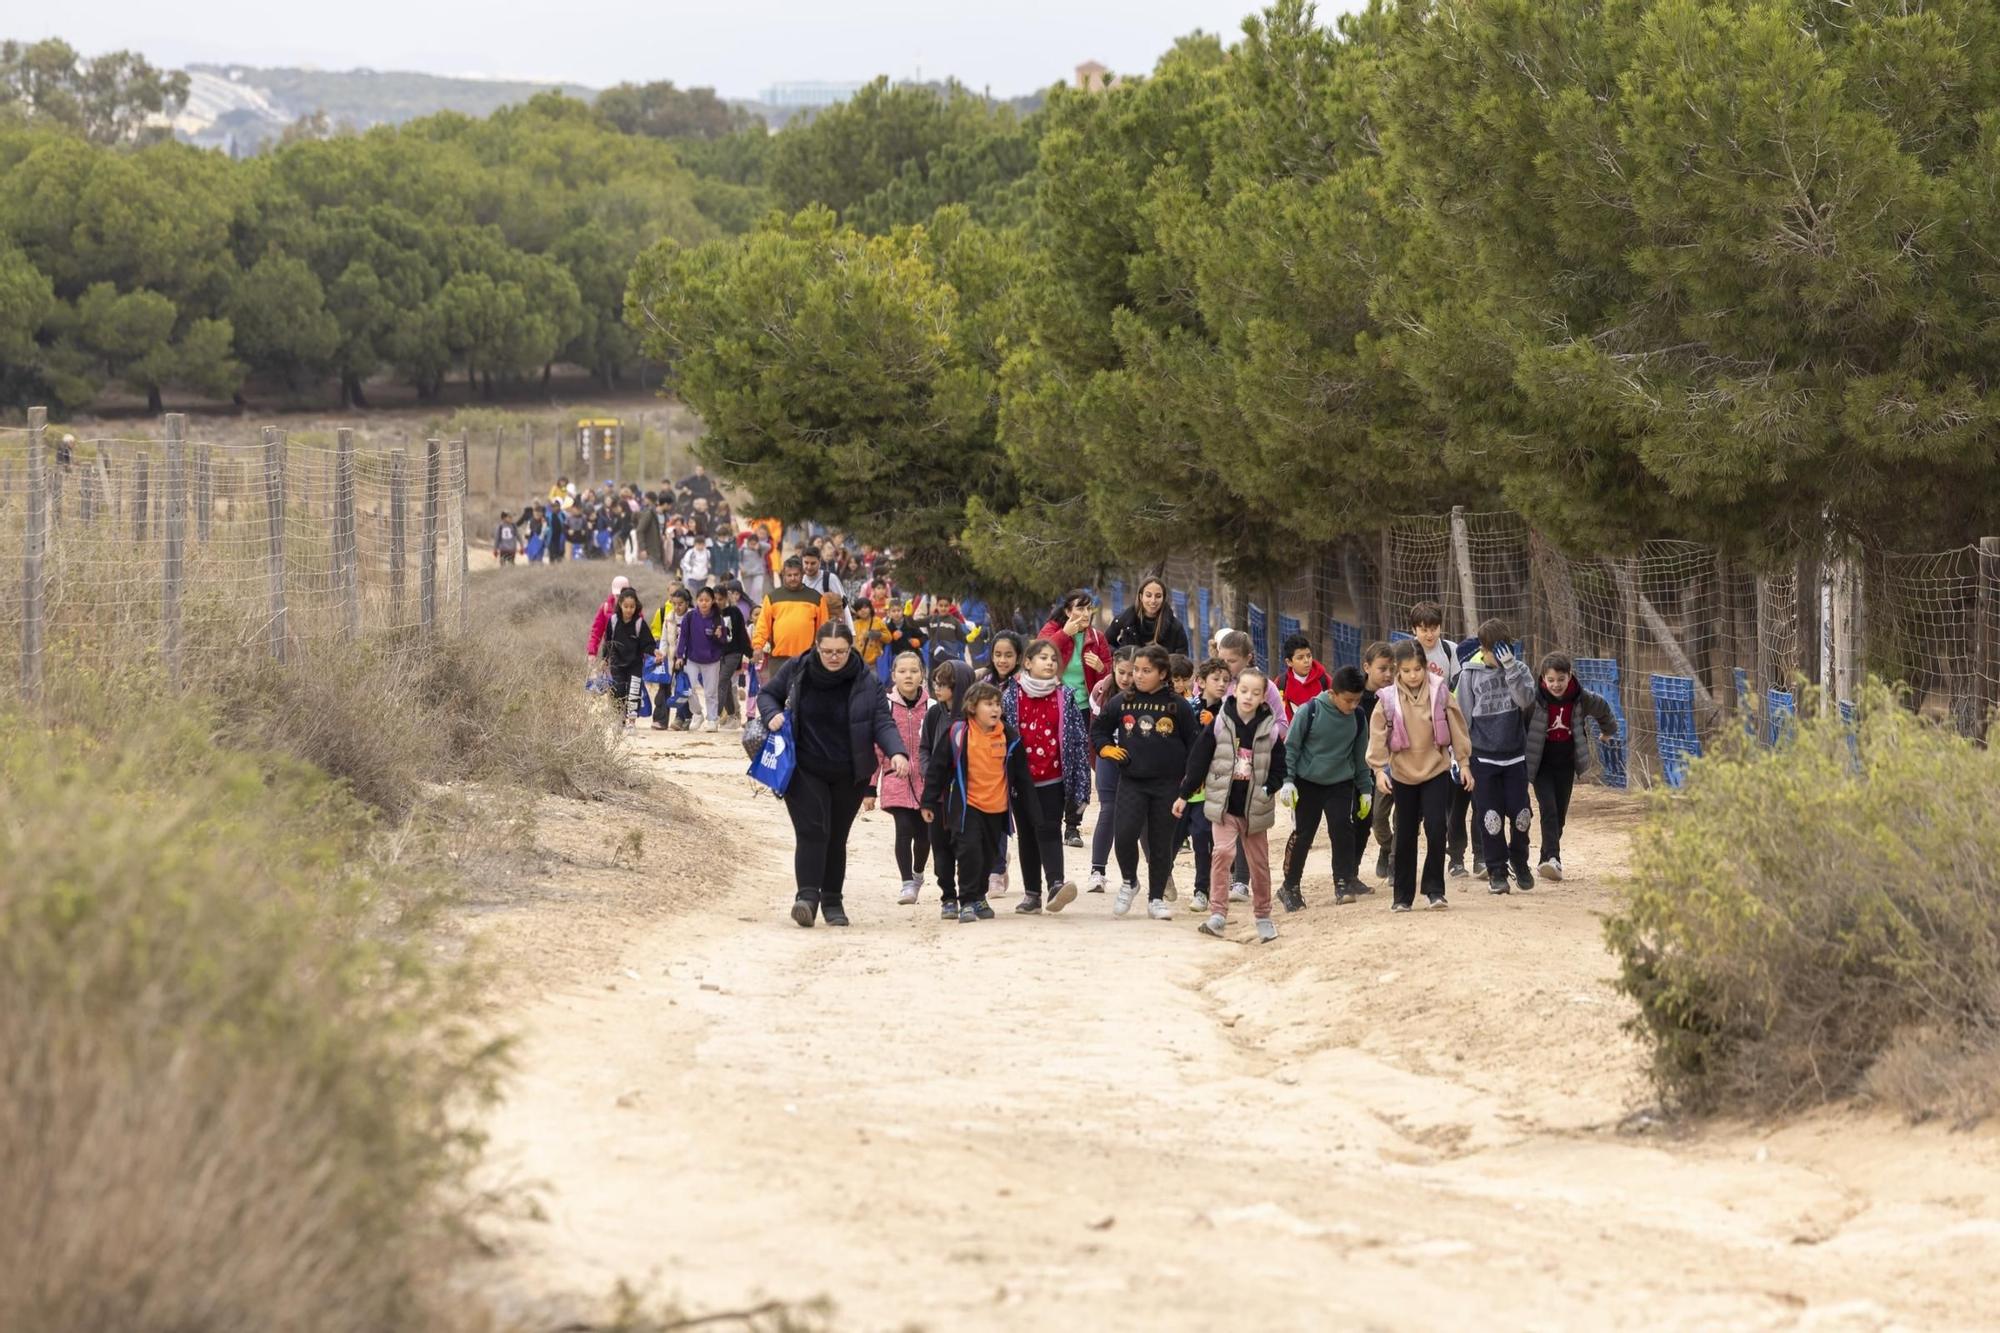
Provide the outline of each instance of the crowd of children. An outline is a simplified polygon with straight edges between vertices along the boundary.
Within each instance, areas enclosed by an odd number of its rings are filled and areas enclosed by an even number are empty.
[[[1142,895],[1149,918],[1172,919],[1179,857],[1191,850],[1191,909],[1205,934],[1223,935],[1232,903],[1248,902],[1257,938],[1275,939],[1274,907],[1302,911],[1308,858],[1323,832],[1329,846],[1333,905],[1348,906],[1377,890],[1362,874],[1368,842],[1375,839],[1374,879],[1388,883],[1391,911],[1446,907],[1450,880],[1483,876],[1490,894],[1522,893],[1563,876],[1562,838],[1574,785],[1591,763],[1586,723],[1611,740],[1617,725],[1608,701],[1582,687],[1567,655],[1548,653],[1534,672],[1516,655],[1508,625],[1491,619],[1460,642],[1444,637],[1442,608],[1427,601],[1410,608],[1408,639],[1367,644],[1358,663],[1328,670],[1302,635],[1284,641],[1275,674],[1257,667],[1249,635],[1222,628],[1197,662],[1156,578],[1104,634],[1090,592],[1069,593],[1032,634],[972,620],[957,603],[901,596],[878,555],[835,539],[779,561],[771,587],[756,599],[741,578],[688,580],[648,622],[634,592],[618,580],[592,631],[591,653],[631,722],[646,660],[686,675],[672,696],[663,684],[653,726],[717,730],[759,678],[809,649],[830,619],[851,629],[854,651],[879,682],[911,765],[895,776],[883,755],[875,794],[893,821],[899,904],[914,905],[934,882],[945,918],[971,922],[991,917],[990,898],[1010,893],[1018,860],[1021,915],[1063,911],[1083,893],[1111,893],[1113,915],[1126,917]],[[1272,848],[1279,808],[1292,811],[1290,836]],[[1539,815],[1540,858],[1530,861],[1530,834]],[[1081,825],[1096,804],[1088,841]]]

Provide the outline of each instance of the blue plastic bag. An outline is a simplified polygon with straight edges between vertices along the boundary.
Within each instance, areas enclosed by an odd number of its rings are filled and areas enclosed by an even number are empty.
[[[797,761],[795,752],[789,743],[788,732],[782,731],[767,733],[762,750],[750,766],[749,776],[782,798],[796,770]]]
[[[535,563],[541,560],[545,547],[545,539],[540,535],[529,537],[525,545],[524,559],[528,563]]]

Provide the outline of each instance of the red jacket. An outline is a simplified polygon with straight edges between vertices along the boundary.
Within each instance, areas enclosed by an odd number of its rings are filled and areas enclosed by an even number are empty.
[[[1094,690],[1098,682],[1109,674],[1112,657],[1112,651],[1105,636],[1094,628],[1090,628],[1084,636],[1084,651],[1088,654],[1095,654],[1103,664],[1102,669],[1092,669],[1087,660],[1084,664],[1085,688],[1087,693]],[[1074,646],[1072,638],[1064,629],[1062,622],[1053,619],[1042,627],[1039,637],[1046,638],[1055,644],[1065,671],[1070,663]]]
[[[1282,693],[1287,721],[1291,718],[1299,708],[1316,696],[1330,689],[1330,677],[1323,666],[1315,660],[1304,682],[1300,683],[1288,666],[1281,673]]]
[[[608,597],[598,610],[594,619],[589,639],[588,654],[593,657],[597,655],[614,612],[616,597]]]

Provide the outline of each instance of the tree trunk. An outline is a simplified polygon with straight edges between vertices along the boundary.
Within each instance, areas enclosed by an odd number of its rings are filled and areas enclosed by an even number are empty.
[[[495,398],[492,374],[487,372],[482,376],[481,395],[484,400],[490,401]]]
[[[544,397],[548,396],[552,374],[552,363],[545,363],[541,376],[541,389]]]
[[[163,413],[163,401],[160,388],[156,385],[150,385],[147,390],[148,396],[148,412],[156,416]]]

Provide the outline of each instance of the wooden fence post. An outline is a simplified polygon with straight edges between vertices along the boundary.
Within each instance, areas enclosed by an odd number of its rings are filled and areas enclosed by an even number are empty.
[[[439,487],[442,441],[438,436],[426,439],[424,497],[419,560],[419,606],[420,629],[427,635],[435,629]]]
[[[164,554],[162,576],[162,646],[171,682],[178,686],[182,678],[182,655],[181,612],[187,499],[185,445],[185,415],[180,413],[167,413],[164,420],[165,436]]]
[[[1476,591],[1469,551],[1469,536],[1463,505],[1454,505],[1451,511],[1450,522],[1450,544],[1462,600],[1463,628],[1469,633],[1475,632],[1481,620],[1477,607]]]
[[[1976,654],[1980,707],[1977,722],[1979,737],[1986,738],[1992,725],[1996,707],[2000,707],[2000,537],[1980,539],[1977,552],[1978,566],[1977,599],[1978,612]]]
[[[356,482],[353,430],[343,426],[336,431],[334,544],[335,571],[342,604],[342,630],[346,641],[354,642],[360,634],[360,613],[355,493]]]
[[[494,432],[494,457],[492,490],[497,503],[502,495],[502,440],[503,426],[496,425]]]
[[[456,550],[455,562],[458,570],[457,599],[458,627],[461,633],[469,628],[468,585],[469,579],[469,559],[466,521],[469,504],[469,442],[462,431],[457,443],[458,477],[453,493],[452,543]],[[498,440],[496,429],[496,458]]]
[[[402,447],[391,450],[389,571],[390,585],[390,620],[393,627],[401,629],[406,607],[407,454]]]
[[[23,615],[21,677],[23,694],[31,703],[40,700],[44,633],[44,557],[47,537],[46,518],[45,436],[47,412],[45,407],[31,407],[28,412],[27,457],[27,499],[23,567]]]
[[[94,467],[86,466],[79,471],[79,520],[87,529],[94,523],[97,507],[97,472]],[[6,493],[4,488],[0,488],[0,494]]]
[[[211,446],[205,442],[193,446],[193,499],[197,540],[205,546],[210,538],[214,499],[214,488]]]
[[[285,580],[286,439],[283,431],[267,426],[264,430],[264,463],[267,516],[267,548],[266,557],[269,592],[270,620],[268,634],[269,645],[273,658],[283,663],[287,649],[287,614]]]
[[[135,532],[136,540],[143,543],[149,537],[149,500],[150,466],[148,453],[140,450],[135,459],[134,508]]]

